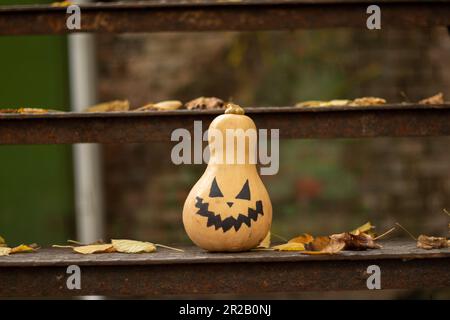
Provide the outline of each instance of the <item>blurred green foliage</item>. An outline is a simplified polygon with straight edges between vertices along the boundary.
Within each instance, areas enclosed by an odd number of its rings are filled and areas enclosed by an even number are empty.
[[[0,233],[10,244],[29,243],[49,244],[66,240],[73,231],[73,207],[71,161],[71,146],[0,146]],[[65,110],[69,104],[66,38],[62,36],[27,36],[11,37],[0,37],[0,108],[37,107]],[[45,3],[50,1],[30,1],[4,0],[2,4],[14,4]]]

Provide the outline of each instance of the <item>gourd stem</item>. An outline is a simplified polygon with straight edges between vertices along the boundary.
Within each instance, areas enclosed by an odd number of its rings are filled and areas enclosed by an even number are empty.
[[[244,115],[245,113],[244,109],[238,105],[237,104],[229,103],[228,103],[226,107],[225,114],[229,114]]]

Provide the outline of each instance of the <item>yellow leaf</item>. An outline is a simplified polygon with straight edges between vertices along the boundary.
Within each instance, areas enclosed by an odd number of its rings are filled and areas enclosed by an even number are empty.
[[[5,247],[0,247],[0,256],[6,256],[10,254],[11,252],[11,248]]]
[[[71,1],[61,1],[59,2],[54,2],[50,5],[53,7],[68,7],[74,3]]]
[[[23,114],[44,114],[48,113],[48,111],[47,109],[37,108],[19,108],[17,111],[18,113]]]
[[[357,235],[359,235],[361,233],[366,233],[375,228],[376,227],[372,226],[370,222],[368,222],[363,225],[350,232],[350,234]]]
[[[128,253],[148,253],[156,251],[156,248],[154,244],[147,242],[138,241],[132,240],[112,240],[112,244],[117,252]]]
[[[6,247],[6,242],[4,238],[0,236],[0,247]]]
[[[280,251],[304,251],[305,249],[305,248],[304,244],[295,242],[289,242],[291,243],[287,243],[280,245],[279,245],[272,247],[274,249]]]
[[[31,247],[27,245],[22,244],[16,247],[12,248],[10,253],[12,254],[19,253],[28,253],[36,251],[36,250]]]
[[[271,235],[270,231],[269,231],[265,238],[264,238],[258,246],[257,248],[263,248],[267,249],[270,248],[271,242]]]
[[[314,239],[314,237],[312,235],[305,233],[304,234],[296,237],[288,241],[290,243],[299,243],[306,244],[311,243]]]
[[[99,245],[91,245],[75,247],[74,246],[73,250],[78,253],[85,254],[104,253],[107,253],[114,252],[114,248],[112,244],[103,244]]]

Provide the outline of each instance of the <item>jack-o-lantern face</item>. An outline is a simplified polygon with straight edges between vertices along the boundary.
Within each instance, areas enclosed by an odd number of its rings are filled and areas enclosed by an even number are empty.
[[[207,200],[197,196],[195,206],[199,209],[196,213],[201,216],[207,218],[206,223],[207,227],[215,227],[215,230],[222,229],[224,233],[233,228],[238,232],[241,227],[244,224],[250,227],[252,222],[258,220],[259,215],[263,216],[263,202],[260,200],[252,201],[251,196],[251,192],[248,179],[244,184],[238,194],[231,197],[223,194],[217,182],[216,178],[213,178],[209,192],[209,199]]]

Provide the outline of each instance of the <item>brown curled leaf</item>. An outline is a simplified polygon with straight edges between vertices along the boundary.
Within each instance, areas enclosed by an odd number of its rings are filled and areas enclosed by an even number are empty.
[[[433,249],[448,248],[449,244],[447,239],[443,237],[437,237],[422,235],[420,235],[417,240],[417,247],[423,249],[429,250]]]
[[[345,242],[341,240],[329,238],[328,242],[327,243],[321,250],[317,251],[308,250],[303,252],[302,253],[302,254],[313,255],[318,255],[335,254],[341,252],[345,247]],[[322,239],[324,240],[321,240],[321,244],[324,244],[326,240]],[[322,237],[320,238],[324,238],[326,237]]]
[[[361,233],[358,235],[354,235],[350,233],[342,233],[340,234],[335,234],[331,236],[332,239],[336,239],[345,242],[345,250],[356,251],[371,249],[378,249],[382,247],[374,241],[373,237],[365,233]]]
[[[218,98],[214,97],[200,97],[186,103],[185,106],[188,110],[205,109],[221,109],[225,107],[225,102],[222,100]]]

